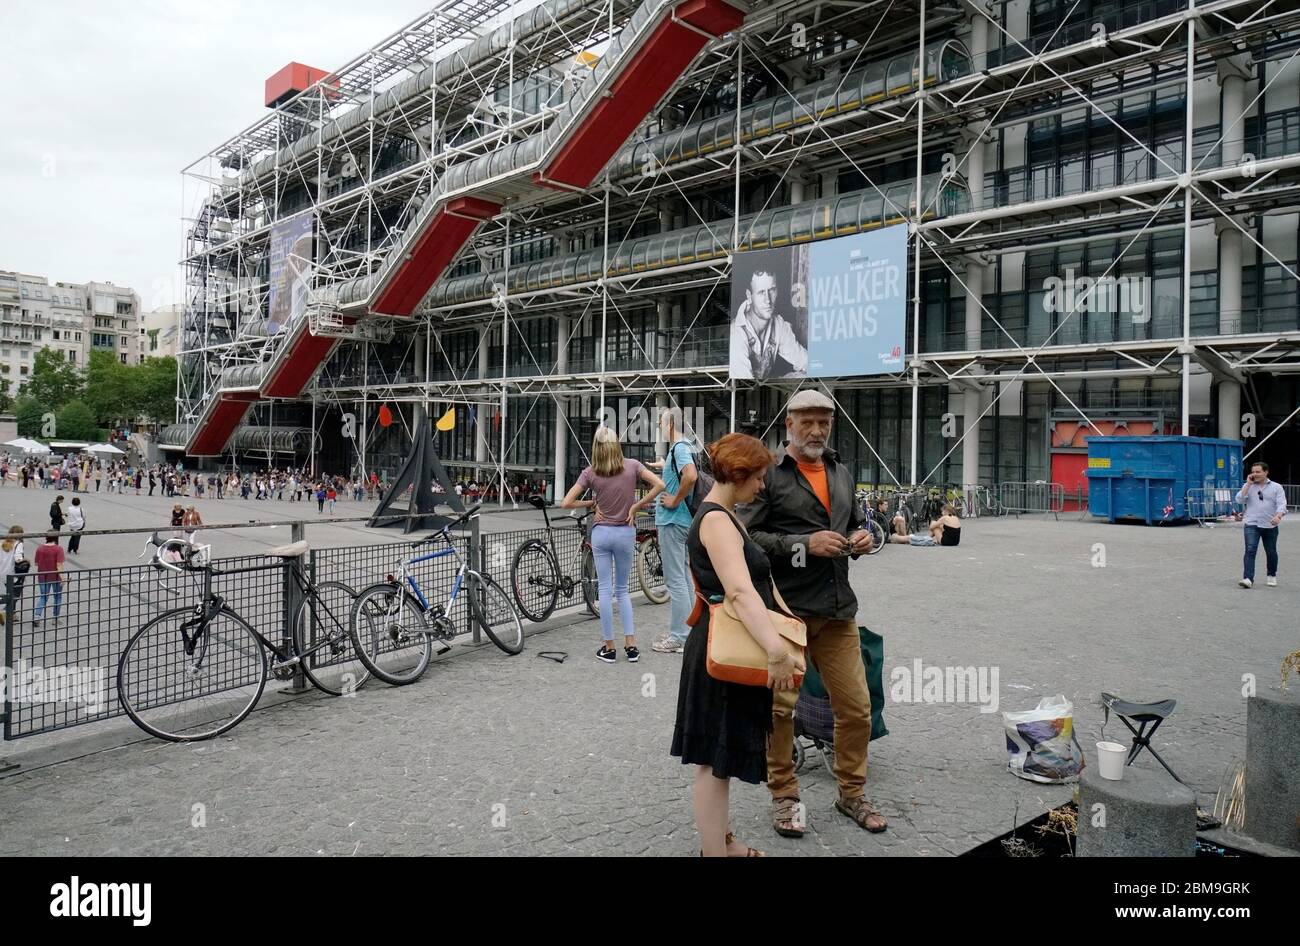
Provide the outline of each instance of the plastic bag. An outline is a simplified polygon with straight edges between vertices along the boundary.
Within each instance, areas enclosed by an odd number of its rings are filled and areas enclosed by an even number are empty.
[[[1062,695],[1042,698],[1035,709],[1003,713],[1009,770],[1019,777],[1041,783],[1058,783],[1076,780],[1085,764],[1084,754],[1075,737],[1072,716],[1072,703]]]

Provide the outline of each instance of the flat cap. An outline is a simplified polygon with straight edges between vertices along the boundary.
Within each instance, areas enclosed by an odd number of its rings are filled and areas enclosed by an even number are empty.
[[[811,389],[806,389],[798,392],[790,400],[787,405],[787,414],[796,412],[813,410],[835,412],[835,402],[821,392]]]

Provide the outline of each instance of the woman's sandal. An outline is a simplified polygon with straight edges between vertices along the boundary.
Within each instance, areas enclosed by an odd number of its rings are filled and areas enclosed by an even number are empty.
[[[736,857],[740,858],[757,857],[766,857],[767,853],[751,847],[746,847],[746,854],[740,854],[734,855],[728,854],[727,857]],[[725,839],[725,843],[729,846],[737,842],[734,833],[728,832]],[[699,856],[703,856],[702,849]]]
[[[796,826],[796,817],[801,811],[801,802],[798,796],[774,799],[773,806],[773,827],[777,834],[784,837],[801,838],[806,834],[803,828]]]

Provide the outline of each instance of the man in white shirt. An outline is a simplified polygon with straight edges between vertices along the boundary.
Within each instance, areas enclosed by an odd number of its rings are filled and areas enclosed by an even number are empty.
[[[807,351],[798,340],[791,324],[775,310],[779,291],[772,273],[757,271],[751,277],[745,299],[732,322],[730,348],[731,358],[730,373],[733,378],[747,379],[803,376],[807,370]]]
[[[1270,586],[1277,586],[1278,555],[1277,544],[1279,526],[1286,513],[1286,498],[1283,486],[1268,479],[1268,464],[1256,461],[1252,465],[1247,481],[1237,495],[1237,501],[1244,504],[1244,541],[1243,576],[1237,584],[1248,590],[1253,585],[1258,547],[1262,539],[1265,547],[1267,571],[1266,584]]]

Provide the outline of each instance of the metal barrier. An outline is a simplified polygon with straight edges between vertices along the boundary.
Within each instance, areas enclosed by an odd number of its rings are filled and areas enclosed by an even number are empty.
[[[35,572],[7,577],[5,609],[5,666],[12,670],[5,693],[3,738],[10,739],[53,731],[122,715],[117,696],[117,663],[127,643],[139,628],[168,609],[197,606],[202,594],[202,576],[162,572],[149,565],[64,571],[61,582],[42,585]],[[274,629],[290,634],[284,590],[286,566],[234,576],[213,576],[213,591],[228,600],[233,608],[271,639]],[[220,560],[228,568],[268,562],[261,555]],[[29,561],[34,559],[34,549],[25,550]],[[40,625],[35,623],[38,609],[42,612]],[[11,699],[18,691],[23,699]]]
[[[1203,526],[1207,520],[1214,520],[1231,517],[1241,509],[1235,498],[1237,490],[1232,488],[1194,488],[1188,490],[1186,496],[1187,515]]]
[[[202,594],[202,576],[161,571],[150,565],[64,570],[58,619],[50,621],[56,602],[53,587],[47,586],[43,608],[40,583],[35,572],[8,576],[4,588],[4,666],[13,669],[4,691],[3,739],[9,740],[59,730],[123,715],[117,692],[117,664],[134,632],[165,611],[198,605]],[[291,561],[256,572],[212,577],[212,590],[269,639],[278,640],[292,634],[292,621],[299,603],[297,586],[290,577]],[[423,534],[409,536],[409,540],[354,546],[312,549],[303,564],[312,582],[341,581],[356,593],[396,572]],[[494,578],[510,596],[510,573],[516,550],[524,541],[547,536],[544,527],[496,532],[481,530],[476,521],[466,533],[452,536],[462,554]],[[412,573],[432,603],[446,602],[458,564],[449,556],[412,565]],[[561,521],[552,531],[560,567],[566,571],[577,566],[582,533]],[[479,629],[468,612],[466,595],[457,598],[450,618],[478,638]],[[293,525],[295,541],[303,535],[301,521],[196,527],[205,531]],[[218,569],[272,563],[265,556],[251,555],[213,560]],[[148,534],[150,529],[86,530],[84,536]],[[25,558],[31,562],[45,532],[25,535]],[[557,612],[585,606],[581,594],[558,602]],[[328,520],[328,524],[369,521],[368,517]],[[48,695],[33,688],[35,680],[41,680],[51,699],[32,699]],[[33,621],[39,606],[45,619],[38,627]],[[306,685],[299,670],[293,689]],[[156,530],[167,537],[174,532],[168,527]],[[11,699],[21,689],[23,699]]]
[[[1285,492],[1288,511],[1293,512],[1300,512],[1300,484],[1281,484]]]
[[[998,501],[1005,511],[1012,514],[1050,513],[1059,521],[1059,514],[1065,509],[1065,491],[1062,484],[1045,482],[1010,482],[998,484]]]

